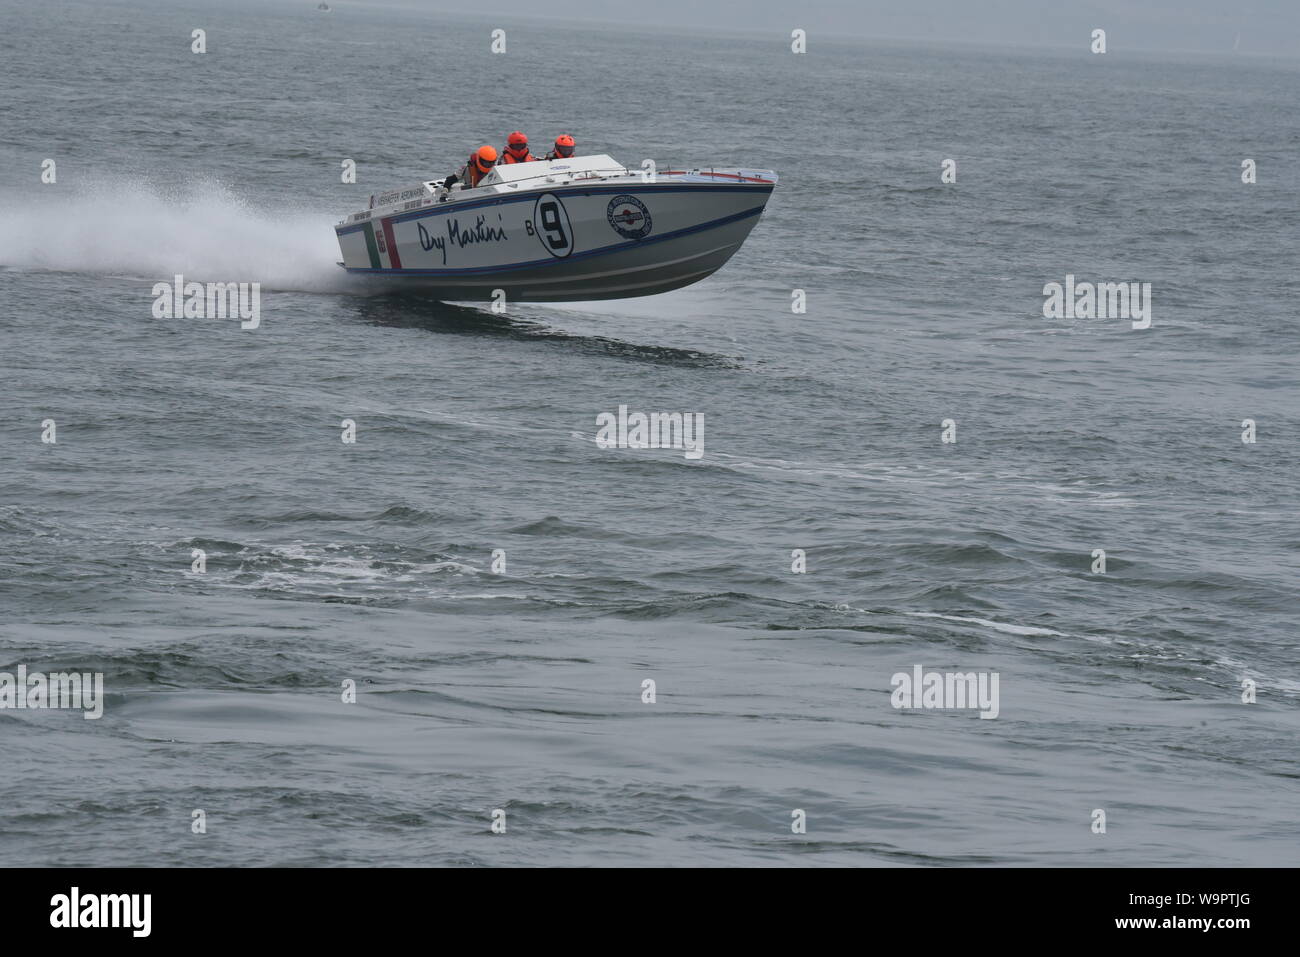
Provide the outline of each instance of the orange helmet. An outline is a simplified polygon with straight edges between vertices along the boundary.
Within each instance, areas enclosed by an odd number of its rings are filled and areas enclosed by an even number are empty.
[[[498,154],[494,147],[487,145],[483,145],[474,155],[474,161],[476,165],[481,171],[486,173],[496,162],[498,158]]]
[[[555,152],[560,156],[568,157],[572,156],[576,145],[573,136],[566,134],[559,135],[555,142]]]

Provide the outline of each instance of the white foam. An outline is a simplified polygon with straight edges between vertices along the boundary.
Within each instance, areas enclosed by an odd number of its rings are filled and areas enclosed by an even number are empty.
[[[1300,682],[1290,679],[1274,676],[1267,676],[1241,661],[1225,656],[1221,656],[1216,659],[1216,663],[1235,672],[1242,677],[1249,677],[1255,680],[1260,687],[1292,694],[1300,693]]]
[[[0,198],[0,266],[128,276],[167,282],[177,273],[199,282],[260,282],[266,291],[283,290],[319,292],[361,291],[365,286],[338,267],[339,252],[333,228],[334,216],[297,207],[270,208],[247,201],[223,184],[202,180],[162,191],[142,181],[105,178],[90,184],[45,186],[36,191]]]
[[[943,615],[935,613],[907,612],[906,614],[918,617],[935,618],[954,621],[977,624],[1003,633],[1026,636],[1045,636],[1068,637],[1062,633],[1047,629],[996,622],[979,618]]]
[[[356,546],[357,555],[346,554],[345,546],[331,544],[298,543],[289,545],[274,546],[260,552],[257,546],[247,546],[235,556],[240,560],[239,573],[256,573],[256,580],[241,587],[284,589],[355,586],[359,588],[386,587],[399,583],[418,582],[427,576],[449,572],[459,575],[479,575],[483,573],[479,568],[452,560],[423,563],[378,559],[370,556],[366,546]],[[296,567],[259,567],[270,560],[294,562]]]

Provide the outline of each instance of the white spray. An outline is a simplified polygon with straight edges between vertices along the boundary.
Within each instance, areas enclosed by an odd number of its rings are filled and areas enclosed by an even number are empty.
[[[358,291],[358,284],[336,265],[340,255],[332,227],[337,216],[291,207],[266,208],[246,201],[221,184],[201,180],[178,189],[158,190],[140,181],[100,181],[92,186],[65,186],[61,178],[58,186],[37,186],[23,194],[0,196],[0,266],[115,275],[154,280],[182,273],[194,280],[220,282],[260,282],[264,289],[315,292]]]

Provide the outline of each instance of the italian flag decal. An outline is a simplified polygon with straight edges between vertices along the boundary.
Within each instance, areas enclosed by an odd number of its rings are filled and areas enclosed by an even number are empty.
[[[381,220],[380,230],[377,234],[373,221],[367,222],[364,228],[365,241],[371,268],[375,269],[386,268],[401,269],[401,263],[394,237],[391,218]]]
[[[377,269],[381,267],[378,251],[375,239],[375,235],[373,222],[367,222],[363,230],[371,268]]]

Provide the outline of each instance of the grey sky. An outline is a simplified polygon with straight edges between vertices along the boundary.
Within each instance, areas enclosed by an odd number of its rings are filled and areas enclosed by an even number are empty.
[[[788,36],[791,29],[801,26],[811,38],[849,34],[880,38],[970,42],[1027,47],[1086,46],[1092,28],[1106,29],[1110,50],[1185,50],[1229,53],[1236,44],[1239,53],[1300,56],[1300,0],[748,0],[744,2],[708,2],[704,0],[647,0],[643,2],[599,2],[595,0],[480,0],[476,3],[441,0],[336,0],[341,3],[420,7],[462,14],[495,14],[609,22],[657,24],[674,27],[772,31]]]

